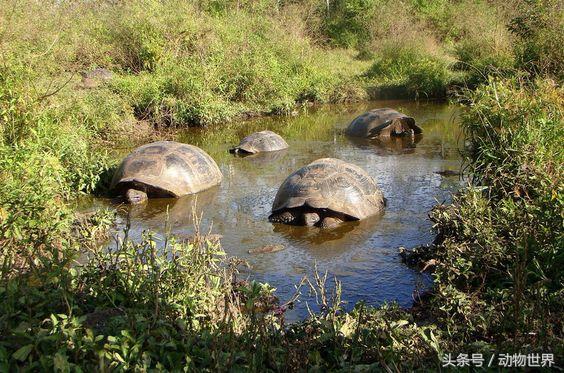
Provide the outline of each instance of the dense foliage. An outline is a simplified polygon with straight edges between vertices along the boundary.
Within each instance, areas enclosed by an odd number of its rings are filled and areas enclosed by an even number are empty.
[[[0,300],[0,370],[120,370],[160,368],[283,370],[316,369],[389,369],[436,368],[443,351],[553,352],[562,357],[563,333],[562,144],[562,10],[558,1],[347,0],[243,1],[220,0],[182,1],[0,1]],[[317,292],[323,312],[287,326],[282,315],[291,304],[279,305],[269,285],[237,281],[237,262],[226,258],[220,247],[198,236],[193,243],[147,235],[142,242],[119,241],[113,250],[98,252],[95,244],[113,220],[107,211],[77,219],[68,204],[79,193],[92,193],[102,188],[113,165],[105,150],[125,140],[136,142],[157,136],[156,128],[219,123],[255,113],[289,114],[307,102],[336,102],[383,96],[434,98],[463,91],[463,102],[470,105],[463,120],[469,145],[465,163],[473,182],[447,206],[438,206],[431,214],[437,233],[436,244],[416,254],[435,266],[435,289],[408,312],[392,305],[376,309],[359,304],[351,313],[341,312],[338,286],[331,295],[323,276],[316,275],[308,287]],[[96,68],[107,68],[113,76],[108,81],[87,75]]]
[[[433,304],[435,313],[448,329],[450,342],[457,344],[470,342],[482,349],[519,349],[537,351],[555,351],[557,356],[562,356],[563,336],[562,314],[564,294],[562,271],[564,265],[563,204],[564,155],[561,144],[564,133],[564,90],[550,81],[540,81],[530,86],[524,86],[515,80],[505,81],[493,81],[470,94],[471,106],[464,119],[464,128],[471,145],[468,155],[468,166],[473,179],[472,186],[458,195],[451,206],[437,206],[431,216],[438,234],[436,250],[430,255],[438,261],[435,273],[436,295]]]
[[[351,314],[342,314],[339,293],[330,294],[325,285],[326,277],[318,276],[311,286],[318,293],[323,312],[302,323],[285,325],[283,314],[288,305],[280,305],[268,285],[237,281],[236,261],[225,259],[225,252],[200,235],[191,243],[160,240],[148,234],[141,242],[120,241],[114,249],[104,252],[95,249],[88,251],[90,259],[80,267],[70,268],[62,260],[13,276],[3,273],[0,293],[5,301],[0,304],[0,331],[0,367],[4,370],[14,370],[19,367],[35,370],[114,369],[123,370],[156,368],[169,370],[182,368],[216,370],[243,368],[255,371],[270,370],[297,370],[306,366],[325,368],[363,364],[410,366],[431,361],[437,347],[432,328],[418,329],[409,315],[395,307],[372,309],[359,305]],[[98,218],[91,227],[99,227],[108,223]]]

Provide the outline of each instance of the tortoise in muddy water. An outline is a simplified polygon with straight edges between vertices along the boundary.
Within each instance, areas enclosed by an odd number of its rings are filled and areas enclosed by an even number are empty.
[[[413,118],[389,108],[380,108],[371,110],[355,118],[349,125],[345,132],[349,136],[354,137],[371,138],[410,135],[422,134],[422,129],[416,125],[414,118]]]
[[[384,208],[384,197],[374,180],[361,167],[333,158],[324,158],[315,161],[291,174],[283,183],[279,189],[275,198],[269,220],[274,223],[282,223],[296,225],[316,226],[324,228],[332,228],[345,221],[360,220],[381,213]]]
[[[281,136],[269,130],[263,130],[265,131],[256,132],[247,136],[241,141],[239,145],[229,150],[230,153],[244,155],[266,152],[278,151],[280,150],[287,149],[289,146]]]
[[[111,185],[111,189],[118,194],[124,196],[127,201],[134,204],[144,202],[149,197],[179,197],[200,192],[220,183],[222,179],[222,175],[215,161],[201,149],[195,146],[171,141],[158,141],[138,147],[125,158],[114,175]]]

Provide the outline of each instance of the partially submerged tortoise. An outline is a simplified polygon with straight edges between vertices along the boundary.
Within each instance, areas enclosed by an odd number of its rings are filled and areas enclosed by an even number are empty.
[[[111,185],[111,189],[124,196],[129,203],[142,203],[149,197],[177,197],[202,191],[220,183],[222,179],[222,175],[215,161],[201,149],[195,146],[171,141],[159,141],[138,147],[125,158],[114,175]]]
[[[345,221],[360,220],[382,212],[384,208],[384,197],[374,180],[361,167],[333,158],[324,158],[315,161],[291,174],[283,183],[277,193],[272,208],[272,213],[269,217],[270,222],[298,225],[316,226],[324,228],[334,227]]]
[[[280,135],[268,130],[263,130],[265,131],[256,132],[243,138],[239,145],[229,150],[231,153],[244,155],[247,154],[253,154],[263,152],[268,152],[282,150],[289,147],[285,140]]]
[[[348,136],[368,138],[397,136],[422,134],[422,129],[416,125],[414,118],[413,118],[389,108],[380,108],[371,110],[355,118],[349,125],[345,132]]]

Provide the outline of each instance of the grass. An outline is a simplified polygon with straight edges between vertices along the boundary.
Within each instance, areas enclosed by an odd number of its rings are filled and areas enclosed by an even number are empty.
[[[374,63],[365,74],[367,78],[378,81],[378,91],[376,96],[385,96],[387,92],[391,91],[394,97],[410,97],[427,98],[446,97],[447,89],[453,78],[454,74],[450,69],[450,63],[443,58],[427,55],[416,48],[411,47],[403,48],[390,44],[381,48],[381,56],[376,57]]]
[[[179,1],[158,1],[147,0],[137,3],[129,2],[110,6],[103,2],[52,5],[47,8],[29,3],[29,12],[22,12],[16,2],[4,1],[5,40],[2,46],[6,55],[12,55],[9,66],[19,60],[31,66],[29,78],[35,87],[48,86],[61,88],[60,94],[51,97],[56,105],[68,103],[76,94],[79,74],[97,66],[113,70],[115,77],[108,86],[88,92],[80,92],[82,104],[98,105],[102,96],[106,101],[106,114],[119,120],[128,115],[162,126],[202,125],[228,121],[248,112],[283,113],[291,111],[295,105],[308,101],[325,102],[356,97],[342,97],[339,87],[348,85],[364,64],[356,61],[344,50],[321,50],[305,36],[295,32],[287,32],[285,23],[273,14],[255,14],[249,9],[228,13],[206,13],[204,5]],[[92,118],[106,121],[105,131],[115,133],[117,124],[104,118]],[[23,35],[35,35],[29,39]]]

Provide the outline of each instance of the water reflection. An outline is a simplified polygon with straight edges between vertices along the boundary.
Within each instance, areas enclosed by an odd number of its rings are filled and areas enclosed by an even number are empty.
[[[280,224],[274,224],[273,232],[279,234],[289,245],[306,250],[316,259],[320,260],[337,257],[357,246],[365,245],[372,235],[374,231],[378,228],[377,224],[381,219],[383,215],[371,217],[360,221],[354,221],[346,222],[332,229],[322,229],[315,227],[296,226]]]
[[[145,229],[158,230],[162,230],[166,223],[171,228],[191,228],[193,225],[193,219],[194,215],[199,216],[206,211],[207,207],[215,198],[219,191],[219,187],[215,187],[196,194],[184,196],[180,198],[160,198],[150,199],[145,203],[140,205],[124,206],[118,210],[118,214],[124,221],[128,219],[135,225],[140,223]]]
[[[242,156],[240,155],[234,155],[239,157],[244,158],[252,164],[258,166],[262,166],[262,165],[278,161],[280,160],[288,154],[288,149],[281,149],[283,150],[264,152],[252,154],[247,154]]]
[[[413,153],[417,145],[422,139],[424,135],[417,135],[413,136],[397,136],[368,139],[356,137],[348,137],[348,138],[352,144],[362,149],[371,149],[379,155],[396,154],[406,154]]]

